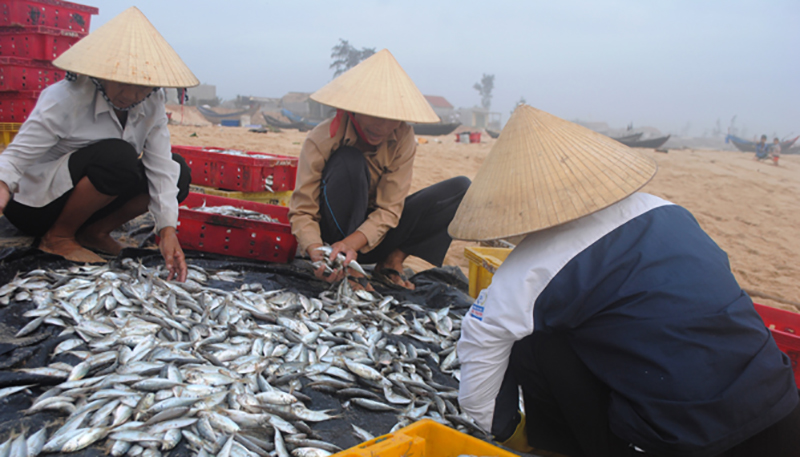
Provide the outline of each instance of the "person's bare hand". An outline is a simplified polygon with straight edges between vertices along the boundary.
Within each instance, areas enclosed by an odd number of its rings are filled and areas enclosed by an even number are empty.
[[[338,281],[346,277],[346,266],[358,256],[356,250],[343,241],[335,242],[331,247],[331,253],[329,257],[333,261],[340,252],[346,257],[342,268],[335,269],[331,274],[326,274],[326,265],[322,264],[314,272],[316,277],[331,283]],[[322,244],[312,244],[306,249],[312,262],[325,262],[325,257],[323,251],[316,249],[323,246]]]
[[[11,198],[11,194],[10,190],[8,186],[4,181],[0,181],[0,214],[2,214]]]
[[[316,249],[324,245],[317,243],[311,245],[307,248],[307,252],[313,263],[320,262],[320,264],[314,272],[316,278],[332,283],[341,279],[345,276],[344,275],[341,270],[328,274],[326,272],[327,267],[325,261],[325,255],[323,251]]]
[[[315,244],[308,245],[307,252],[312,262],[323,261],[325,258],[324,252],[318,249],[324,245],[316,242]]]
[[[165,261],[165,265],[169,273],[167,280],[175,279],[180,282],[185,282],[188,273],[188,269],[185,261],[185,257],[177,237],[174,227],[164,227],[159,234],[160,238],[159,247],[162,255]]]
[[[333,261],[339,253],[345,254],[345,259],[342,266],[347,267],[351,262],[357,258],[357,254],[356,250],[344,241],[340,241],[335,243],[331,246],[332,250],[330,256]]]

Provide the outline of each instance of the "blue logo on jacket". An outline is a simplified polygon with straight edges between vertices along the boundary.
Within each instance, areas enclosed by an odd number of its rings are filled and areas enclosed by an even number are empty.
[[[487,291],[485,288],[479,295],[475,302],[471,307],[469,315],[477,320],[482,321],[485,307],[483,306],[486,300]]]

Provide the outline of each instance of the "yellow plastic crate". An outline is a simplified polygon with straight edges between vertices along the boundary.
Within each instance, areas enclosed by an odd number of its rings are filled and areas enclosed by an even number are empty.
[[[14,138],[20,128],[22,124],[20,123],[0,123],[0,135],[2,135],[2,145],[8,146]]]
[[[453,429],[429,419],[423,419],[401,429],[394,433],[379,437],[333,455],[333,457],[401,457],[405,456],[424,457],[456,457],[462,455],[469,455],[490,457],[515,457],[516,455],[491,444]]]
[[[204,186],[190,185],[190,191],[192,192],[237,199],[288,207],[292,191],[275,192],[252,192],[226,191]]]
[[[512,249],[508,248],[476,247],[466,247],[464,253],[465,257],[469,260],[469,295],[476,299],[480,292],[491,284],[493,276],[497,269],[509,255]]]

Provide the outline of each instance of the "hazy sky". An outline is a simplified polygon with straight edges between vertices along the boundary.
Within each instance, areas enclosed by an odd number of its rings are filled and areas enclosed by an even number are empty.
[[[800,3],[796,0],[701,1],[679,0],[442,1],[420,0],[258,1],[94,0],[101,13],[92,19],[92,31],[131,5],[139,7],[203,83],[216,84],[218,96],[227,99],[240,95],[279,97],[290,91],[313,92],[332,78],[330,51],[341,37],[357,47],[388,48],[424,94],[442,95],[457,107],[478,105],[481,98],[472,87],[485,72],[496,76],[492,110],[502,112],[504,122],[521,96],[531,105],[564,118],[607,122],[613,127],[653,125],[665,132],[681,133],[690,122],[690,134],[699,136],[713,127],[719,117],[725,130],[735,114],[737,127],[746,126],[748,136],[762,133],[783,135],[800,134]]]

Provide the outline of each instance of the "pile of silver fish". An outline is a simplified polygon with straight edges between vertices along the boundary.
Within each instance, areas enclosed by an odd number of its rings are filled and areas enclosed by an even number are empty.
[[[261,283],[243,283],[241,273],[228,270],[211,272],[190,264],[188,280],[183,283],[165,281],[166,273],[161,266],[149,267],[128,258],[116,265],[74,266],[68,269],[29,271],[0,287],[0,305],[31,302],[36,306],[23,316],[33,319],[17,333],[17,338],[33,333],[43,324],[59,327],[65,340],[54,348],[49,366],[16,370],[64,380],[32,400],[27,415],[45,411],[64,413],[64,425],[13,437],[0,446],[0,455],[36,455],[40,452],[74,452],[93,445],[105,445],[112,456],[158,456],[175,448],[181,441],[194,455],[312,457],[331,455],[341,448],[321,439],[310,424],[338,418],[346,410],[360,409],[394,413],[398,422],[384,434],[426,417],[478,436],[486,436],[457,405],[457,389],[434,381],[434,369],[458,379],[460,374],[455,345],[460,333],[461,316],[445,308],[436,310],[363,291],[352,291],[347,280],[313,298],[285,290],[265,290]],[[340,398],[340,410],[314,410],[302,389],[309,388]],[[351,432],[359,442],[374,436],[353,424]],[[27,385],[0,390],[0,397],[36,387]],[[55,359],[79,361],[72,365]]]
[[[256,211],[244,209],[229,205],[211,206],[206,206],[205,204],[199,207],[191,208],[192,210],[201,212],[233,217],[243,218],[253,220],[275,223],[280,223],[279,219],[270,216]]]

